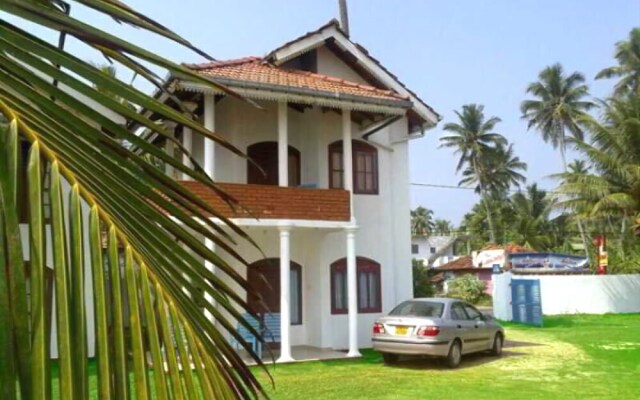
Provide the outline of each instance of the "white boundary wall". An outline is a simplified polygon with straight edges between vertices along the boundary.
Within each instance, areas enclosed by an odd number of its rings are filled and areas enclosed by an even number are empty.
[[[572,314],[636,313],[640,312],[640,275],[608,275],[604,276],[596,275],[514,275],[508,273],[493,276],[494,286],[494,314],[496,318],[509,321],[512,317],[510,279],[539,279],[541,288],[542,308],[543,315]]]

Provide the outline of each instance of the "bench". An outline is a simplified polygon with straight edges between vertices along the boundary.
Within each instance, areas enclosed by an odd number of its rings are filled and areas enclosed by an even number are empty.
[[[261,358],[262,356],[262,344],[259,339],[252,333],[242,324],[239,321],[238,325],[237,330],[238,335],[246,342],[251,345],[252,350]],[[261,331],[261,322],[250,314],[246,313],[242,315],[242,316],[251,327],[260,333]],[[231,339],[232,344],[236,349],[240,349],[241,345],[239,341],[234,338]]]
[[[279,343],[281,340],[281,320],[280,313],[267,313],[263,315],[264,330],[263,333],[264,341],[267,343]]]

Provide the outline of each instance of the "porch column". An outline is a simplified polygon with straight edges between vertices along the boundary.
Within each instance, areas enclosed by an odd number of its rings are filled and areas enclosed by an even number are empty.
[[[215,143],[212,139],[204,138],[204,171],[211,179],[215,179]],[[204,126],[207,130],[214,131],[215,129],[215,99],[213,94],[204,94]]]
[[[168,137],[165,142],[165,150],[166,154],[172,158],[176,157],[175,156],[175,145]],[[167,130],[173,134],[173,137],[175,137],[175,133],[176,123],[172,121],[165,121],[165,126],[166,130]],[[165,163],[165,172],[168,176],[173,177],[174,173],[174,167],[167,163]]]
[[[357,230],[356,226],[351,226],[345,229],[346,233],[347,257],[347,282],[348,304],[349,343],[349,349],[347,357],[361,357],[358,346],[358,326],[357,281],[356,256],[355,243],[355,234]]]
[[[205,137],[204,140],[204,171],[211,179],[215,179],[215,145],[214,141]],[[214,131],[215,129],[215,99],[213,94],[204,94],[204,126],[207,130]],[[216,274],[216,269],[215,265],[208,261],[205,261],[205,268],[210,271]],[[205,245],[210,251],[215,251],[215,246],[212,240],[205,239]],[[216,302],[211,295],[207,294],[205,296],[205,301],[215,306],[216,306]],[[205,311],[205,315],[210,321],[215,322],[210,312]]]
[[[278,105],[278,182],[280,187],[286,187],[289,185],[288,168],[288,125],[287,102],[279,102]]]
[[[192,165],[191,164],[188,156],[192,154],[193,149],[192,140],[192,129],[185,126],[183,126],[183,132],[182,136],[183,142],[183,146],[189,154],[189,155],[183,153],[182,160],[183,165],[188,166]],[[189,180],[190,178],[188,174],[184,173],[183,172],[182,177],[183,180]]]
[[[294,361],[291,354],[290,333],[290,236],[291,226],[279,226],[280,234],[280,302],[281,336],[281,349],[280,356],[277,361],[282,362]]]
[[[342,109],[342,122],[343,144],[343,168],[344,174],[343,178],[345,190],[349,191],[350,201],[350,207],[351,221],[355,221],[353,206],[353,170],[352,147],[351,113],[351,109]]]

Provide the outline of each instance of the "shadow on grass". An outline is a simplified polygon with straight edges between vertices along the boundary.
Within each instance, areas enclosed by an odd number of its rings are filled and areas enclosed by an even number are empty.
[[[443,359],[433,357],[407,356],[402,356],[396,364],[390,365],[390,367],[417,370],[452,370],[446,366]],[[462,361],[457,370],[463,369],[472,368],[493,363],[502,359],[507,358],[523,356],[527,354],[510,350],[504,350],[501,357],[492,356],[485,353],[476,353],[463,356]]]

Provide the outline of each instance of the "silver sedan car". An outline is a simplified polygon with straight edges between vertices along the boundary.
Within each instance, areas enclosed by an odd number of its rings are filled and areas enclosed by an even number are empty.
[[[373,327],[373,348],[382,354],[385,363],[389,364],[397,362],[399,355],[422,355],[443,357],[449,367],[455,368],[460,364],[462,355],[476,352],[489,351],[495,356],[501,356],[505,336],[503,328],[490,317],[484,315],[473,306],[461,300],[448,298],[421,298],[406,301],[400,304],[387,315],[377,320]]]

